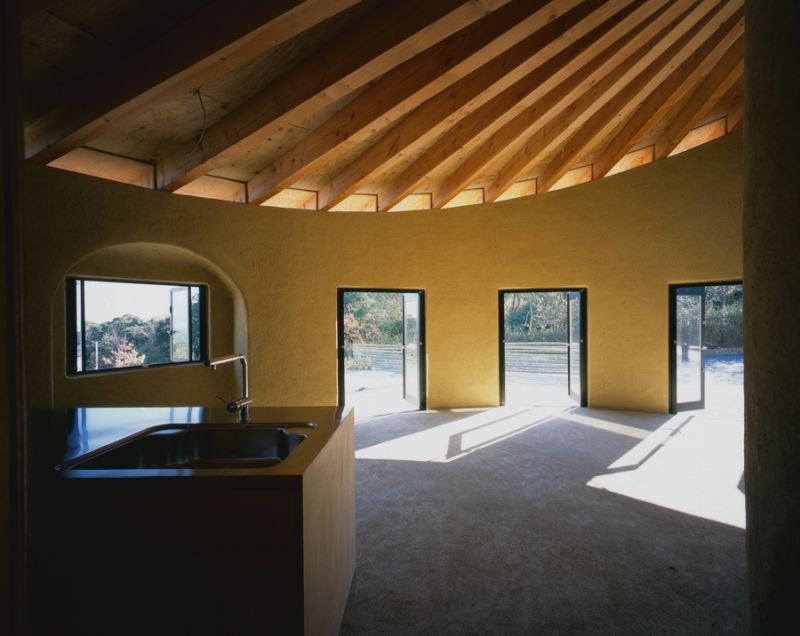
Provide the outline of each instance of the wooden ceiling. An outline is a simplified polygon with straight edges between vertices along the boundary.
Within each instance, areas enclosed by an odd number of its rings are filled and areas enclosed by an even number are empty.
[[[26,153],[28,160],[153,188],[228,200],[306,209],[380,212],[448,207],[534,194],[598,178],[654,161],[737,129],[742,121],[744,0],[273,0],[267,3],[242,0],[30,0],[23,5],[24,91]]]

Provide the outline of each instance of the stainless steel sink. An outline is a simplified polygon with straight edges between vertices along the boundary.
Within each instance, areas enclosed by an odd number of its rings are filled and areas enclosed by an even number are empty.
[[[153,427],[135,435],[72,460],[56,467],[59,470],[90,470],[145,469],[259,468],[275,465],[286,459],[306,438],[305,434],[288,432],[286,428],[314,428],[313,423],[301,423],[252,425],[242,426],[227,424],[213,425],[209,424],[181,425],[173,424]]]

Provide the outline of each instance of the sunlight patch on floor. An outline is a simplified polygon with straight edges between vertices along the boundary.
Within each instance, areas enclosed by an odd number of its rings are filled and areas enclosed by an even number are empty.
[[[369,459],[447,463],[454,461],[471,453],[512,437],[544,422],[551,420],[554,415],[560,415],[564,409],[553,407],[527,408],[500,407],[486,410],[447,423],[381,443],[356,451],[356,459]]]
[[[597,476],[590,480],[587,485],[685,513],[745,529],[745,495],[739,488],[744,468],[743,443],[743,420],[735,417],[715,417],[702,411],[680,413],[672,418],[609,466],[612,473]]]
[[[651,433],[649,430],[615,422],[611,422],[606,420],[585,415],[573,411],[562,413],[561,418],[576,423],[613,433],[641,439],[647,438]]]

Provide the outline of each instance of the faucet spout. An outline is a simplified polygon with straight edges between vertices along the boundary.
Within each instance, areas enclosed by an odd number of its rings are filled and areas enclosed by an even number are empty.
[[[239,412],[239,422],[245,422],[249,421],[249,405],[253,402],[249,395],[249,377],[247,360],[245,356],[241,354],[229,354],[229,355],[212,358],[205,361],[205,365],[213,369],[220,365],[238,361],[241,363],[242,375],[242,395],[240,399],[227,403],[227,409],[231,412]]]

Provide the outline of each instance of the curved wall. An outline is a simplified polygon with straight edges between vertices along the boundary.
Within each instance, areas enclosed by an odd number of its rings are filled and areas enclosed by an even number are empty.
[[[574,188],[505,202],[445,210],[390,214],[358,213],[329,214],[276,209],[155,192],[46,168],[31,167],[27,177],[26,222],[38,231],[28,231],[26,283],[29,341],[52,328],[37,312],[45,296],[48,303],[73,261],[101,247],[134,241],[167,243],[191,250],[227,273],[246,299],[252,394],[257,405],[332,404],[336,402],[336,287],[420,288],[426,291],[429,408],[496,405],[499,398],[497,291],[510,288],[584,287],[588,289],[588,374],[589,406],[664,411],[668,407],[667,288],[670,283],[736,279],[741,277],[742,154],[740,135],[735,134],[666,160]],[[28,369],[33,405],[43,403],[38,388],[59,370],[30,346]],[[140,403],[141,393],[127,395],[121,386],[114,403]],[[144,385],[161,381],[153,370],[138,371]],[[70,389],[54,402],[74,403],[79,393]],[[197,403],[213,403],[213,397],[197,389]]]
[[[114,405],[123,400],[143,404],[197,404],[198,399],[219,394],[234,398],[238,392],[234,370],[227,368],[214,373],[200,365],[177,367],[159,367],[146,370],[133,370],[74,377],[66,376],[66,342],[59,334],[66,333],[65,286],[62,276],[51,302],[52,327],[50,331],[53,403],[60,405]],[[235,351],[234,342],[246,343],[243,302],[240,293],[226,276],[206,260],[185,249],[165,244],[137,242],[104,247],[86,256],[67,271],[64,275],[95,276],[124,279],[205,284],[208,288],[209,312],[209,349],[214,355]]]

